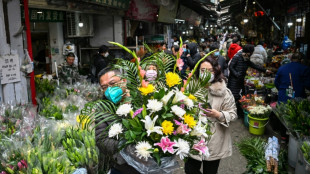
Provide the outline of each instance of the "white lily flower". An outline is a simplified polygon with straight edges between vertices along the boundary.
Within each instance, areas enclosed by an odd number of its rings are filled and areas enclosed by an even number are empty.
[[[187,109],[190,109],[194,107],[194,103],[191,99],[190,100],[187,96],[184,100],[185,105],[189,108]]]
[[[198,123],[190,133],[191,136],[193,136],[202,137],[200,136],[208,137],[207,133],[206,132],[206,126],[203,126],[201,122],[199,121]]]
[[[162,127],[158,126],[155,126],[155,123],[158,117],[158,115],[155,116],[153,120],[152,120],[150,116],[147,115],[145,118],[145,120],[140,120],[145,123],[145,128],[147,131],[147,135],[148,137],[151,133],[156,132],[156,133],[161,135],[163,134],[162,131]]]
[[[174,104],[182,100],[185,100],[186,98],[186,97],[181,91],[177,90],[175,90],[175,96],[172,102]]]
[[[164,103],[165,106],[167,104],[169,100],[172,96],[173,94],[174,96],[174,92],[172,91],[171,91],[160,100]]]

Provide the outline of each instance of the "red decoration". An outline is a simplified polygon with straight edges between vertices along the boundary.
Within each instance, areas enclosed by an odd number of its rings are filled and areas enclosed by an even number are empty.
[[[263,16],[264,16],[264,12],[262,11],[256,11],[258,12],[254,12],[254,14],[256,17]]]

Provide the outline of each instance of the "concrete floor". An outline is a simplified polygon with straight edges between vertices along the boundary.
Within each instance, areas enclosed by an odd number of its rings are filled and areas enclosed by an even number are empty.
[[[218,174],[241,174],[246,171],[246,167],[247,163],[246,159],[241,155],[235,143],[238,143],[241,139],[249,137],[253,137],[256,135],[251,135],[248,130],[249,129],[244,126],[242,119],[238,119],[230,124],[232,140],[233,140],[233,155],[227,158],[221,160],[220,165],[218,170]],[[272,130],[269,124],[266,128],[264,137],[277,136],[277,133]],[[178,174],[185,174],[183,166],[184,166],[183,160],[178,163],[180,164],[180,168],[176,171],[173,173]]]

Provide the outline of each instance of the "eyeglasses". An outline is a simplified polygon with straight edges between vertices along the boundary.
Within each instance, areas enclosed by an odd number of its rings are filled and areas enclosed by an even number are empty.
[[[120,83],[120,79],[119,81],[114,82],[116,81],[111,81],[107,84],[109,85],[100,85],[102,90],[105,91],[108,87],[112,87],[116,86]]]
[[[203,73],[207,71],[211,73],[214,72],[213,69],[209,69],[203,68],[204,69],[199,70]]]

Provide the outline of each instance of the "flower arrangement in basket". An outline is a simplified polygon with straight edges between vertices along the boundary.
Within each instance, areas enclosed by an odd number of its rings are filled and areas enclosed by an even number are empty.
[[[199,61],[196,66],[188,76],[187,80],[182,80],[178,73],[183,65],[183,61],[179,58],[183,50],[181,49],[176,59],[164,53],[158,53],[141,61],[135,53],[118,43],[110,42],[110,43],[121,47],[128,52],[134,57],[135,62],[128,61],[120,59],[115,67],[125,71],[122,77],[127,79],[127,89],[130,90],[130,97],[118,106],[107,100],[102,100],[97,103],[97,108],[104,108],[107,112],[97,111],[90,115],[89,119],[93,119],[88,124],[93,124],[94,119],[100,122],[109,121],[113,123],[108,127],[106,138],[113,138],[120,141],[119,147],[120,153],[127,163],[132,166],[141,173],[146,173],[151,171],[162,172],[167,172],[167,170],[178,167],[174,158],[176,155],[182,160],[192,154],[197,155],[199,154],[206,157],[209,155],[207,142],[210,137],[211,133],[207,122],[203,122],[199,116],[198,101],[206,101],[207,95],[207,90],[206,86],[210,78],[210,74],[205,74],[202,79],[198,79],[192,76],[195,72],[200,62],[213,52],[208,54]],[[158,75],[156,80],[147,82],[144,78],[145,70],[142,70],[151,62],[157,65],[158,71]],[[182,40],[180,46],[182,49]]]

